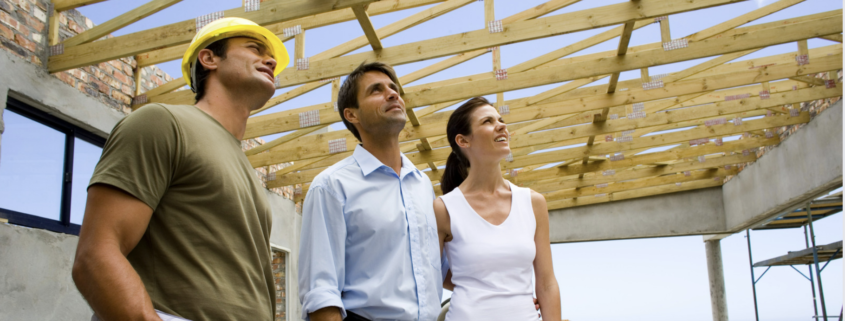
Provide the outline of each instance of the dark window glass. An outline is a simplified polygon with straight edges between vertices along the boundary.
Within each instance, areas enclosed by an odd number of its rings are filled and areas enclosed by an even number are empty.
[[[87,186],[93,174],[96,165],[102,153],[102,147],[97,146],[79,138],[75,138],[74,146],[73,165],[73,174],[71,198],[71,210],[70,223],[80,225],[82,224],[87,197]]]
[[[2,114],[5,127],[0,144],[0,190],[0,208],[7,209],[40,217],[56,220],[60,220],[64,165],[65,143],[66,134],[44,125],[7,109]]]

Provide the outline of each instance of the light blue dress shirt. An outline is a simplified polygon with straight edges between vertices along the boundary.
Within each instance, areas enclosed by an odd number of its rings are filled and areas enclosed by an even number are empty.
[[[432,205],[435,195],[429,178],[420,172],[403,154],[401,171],[398,175],[359,145],[351,156],[326,169],[315,178],[310,187],[304,203],[298,267],[300,300],[303,306],[302,317],[308,321],[308,313],[330,306],[339,307],[344,318],[348,310],[371,320],[409,320],[434,321],[439,314],[442,291],[441,260],[436,223]]]

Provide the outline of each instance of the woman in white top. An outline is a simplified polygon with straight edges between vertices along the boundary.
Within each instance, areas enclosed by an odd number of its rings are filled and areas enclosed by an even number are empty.
[[[434,201],[440,244],[451,264],[443,287],[453,291],[446,321],[483,320],[502,320],[513,321],[538,320],[532,293],[532,275],[537,282],[534,288],[544,321],[561,320],[559,287],[554,275],[550,247],[547,205],[542,195],[527,188],[518,187],[503,179],[500,163],[510,153],[508,129],[497,111],[484,97],[477,97],[468,101],[454,111],[447,124],[447,137],[453,152],[448,158],[441,185],[444,195]]]

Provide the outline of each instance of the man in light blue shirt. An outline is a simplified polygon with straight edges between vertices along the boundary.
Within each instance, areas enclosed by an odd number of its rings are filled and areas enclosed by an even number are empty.
[[[347,77],[338,95],[338,110],[346,126],[361,142],[351,156],[326,169],[313,180],[304,203],[299,264],[299,287],[304,319],[313,321],[404,320],[435,320],[439,314],[442,289],[441,261],[436,223],[432,205],[435,196],[430,180],[400,152],[398,136],[406,122],[405,104],[398,92],[398,80],[390,66],[376,62],[361,65]]]

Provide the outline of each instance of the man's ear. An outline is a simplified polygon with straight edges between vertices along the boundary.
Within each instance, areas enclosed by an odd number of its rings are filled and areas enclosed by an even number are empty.
[[[349,122],[353,124],[361,123],[358,119],[358,113],[359,109],[357,108],[345,108],[343,114],[345,119]]]
[[[470,143],[468,137],[465,136],[461,134],[458,134],[455,139],[459,147],[468,148],[470,147]]]
[[[215,56],[210,49],[203,49],[198,52],[197,59],[202,66],[207,70],[216,70],[218,66],[219,61],[220,61],[219,57]]]

